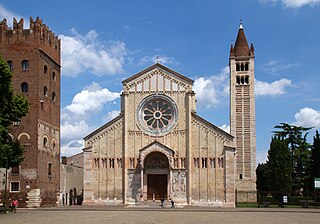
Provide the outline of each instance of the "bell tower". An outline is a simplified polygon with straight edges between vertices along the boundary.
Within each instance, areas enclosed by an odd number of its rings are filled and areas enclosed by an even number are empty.
[[[230,125],[231,135],[235,136],[236,156],[236,189],[240,191],[252,191],[256,190],[256,176],[255,172],[256,166],[256,130],[255,107],[254,82],[254,48],[253,44],[249,47],[243,28],[242,22],[241,21],[235,45],[231,45],[229,62],[230,72]]]

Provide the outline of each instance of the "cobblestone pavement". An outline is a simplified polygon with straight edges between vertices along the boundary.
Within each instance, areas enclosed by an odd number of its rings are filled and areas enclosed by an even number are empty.
[[[177,208],[173,209],[167,208],[154,208],[150,209],[146,208],[103,207],[74,207],[69,207],[42,209],[18,209],[17,213],[0,214],[0,224],[6,224],[13,223],[18,224],[22,223],[27,224],[67,224],[71,223],[82,224],[97,224],[112,223],[119,224],[142,223],[140,224],[173,223],[193,224],[202,223],[213,223],[226,224],[230,223],[234,224],[243,223],[248,224],[252,223],[297,224],[320,223],[320,209],[266,209],[262,208],[258,209],[251,209],[239,208],[229,209],[195,208]]]

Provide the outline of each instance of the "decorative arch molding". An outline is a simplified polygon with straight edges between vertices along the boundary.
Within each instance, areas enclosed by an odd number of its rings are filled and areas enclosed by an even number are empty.
[[[31,138],[29,134],[25,132],[21,133],[18,135],[18,140],[19,140],[24,136],[26,136],[29,141]]]
[[[156,141],[152,143],[141,149],[139,154],[140,164],[141,169],[144,169],[144,165],[145,159],[150,153],[158,152],[163,154],[167,157],[169,164],[169,168],[173,169],[173,164],[174,150],[173,150],[162,144]]]

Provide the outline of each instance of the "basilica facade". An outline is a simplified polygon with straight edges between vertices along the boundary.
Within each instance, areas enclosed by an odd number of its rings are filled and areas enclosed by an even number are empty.
[[[235,207],[235,190],[238,188],[242,190],[255,190],[255,143],[254,82],[253,45],[249,48],[241,24],[235,45],[230,48],[230,115],[231,135],[198,115],[196,111],[196,93],[192,90],[193,80],[161,64],[157,63],[123,81],[123,89],[121,97],[121,111],[119,115],[84,138],[85,146],[83,150],[84,162],[84,199],[83,204],[96,204],[107,205],[140,203],[172,198],[176,204],[230,207]]]

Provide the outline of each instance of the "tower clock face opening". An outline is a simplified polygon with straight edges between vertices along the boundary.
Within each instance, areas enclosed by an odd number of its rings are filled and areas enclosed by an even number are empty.
[[[178,110],[176,105],[174,101],[169,97],[164,95],[154,94],[143,99],[140,103],[138,107],[138,121],[141,127],[146,131],[152,134],[159,135],[167,133],[173,129],[177,122],[177,118]]]

